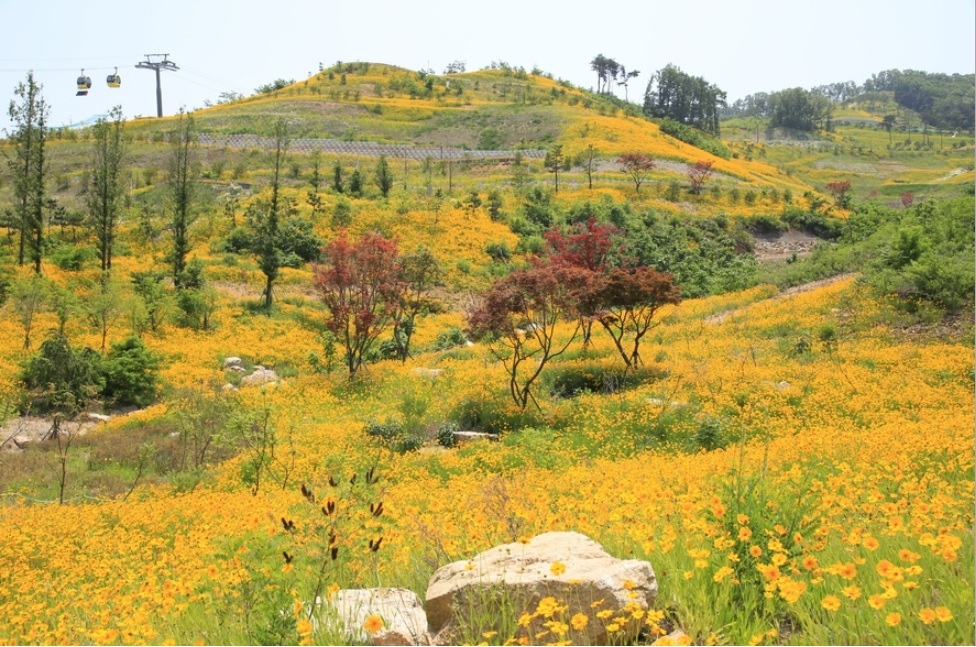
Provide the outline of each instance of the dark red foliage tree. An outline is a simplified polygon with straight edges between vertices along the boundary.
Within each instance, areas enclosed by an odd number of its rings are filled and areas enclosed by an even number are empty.
[[[834,198],[837,205],[845,209],[850,206],[851,197],[850,192],[852,188],[851,182],[845,180],[831,182],[826,185],[826,189]]]
[[[713,170],[714,160],[700,160],[688,167],[687,175],[691,183],[691,192],[695,195],[700,195],[705,182],[709,179],[714,172]]]
[[[543,234],[547,244],[546,257],[549,262],[557,266],[582,268],[595,274],[591,279],[593,286],[576,305],[582,328],[584,348],[588,347],[591,339],[592,324],[598,312],[598,304],[593,297],[599,292],[598,282],[601,276],[607,272],[613,262],[622,260],[625,246],[617,241],[623,232],[617,226],[599,223],[596,218],[591,216],[585,223],[575,223],[566,234],[556,230],[551,230]]]
[[[527,270],[517,271],[496,281],[484,296],[482,302],[469,316],[469,331],[475,339],[484,339],[490,343],[492,352],[503,364],[509,377],[510,393],[515,403],[523,410],[531,400],[538,406],[531,390],[549,360],[562,354],[575,338],[580,328],[577,305],[594,287],[594,273],[579,267],[544,264]],[[557,339],[556,330],[558,322],[575,320],[576,324],[570,333]]]
[[[396,243],[376,233],[364,233],[357,241],[350,241],[344,232],[323,249],[324,262],[313,269],[315,286],[328,312],[327,326],[344,347],[346,363],[351,380],[363,364],[364,356],[380,335],[393,323],[402,299],[403,290]]]
[[[653,158],[645,153],[635,152],[628,152],[621,155],[617,158],[617,162],[623,166],[625,171],[635,183],[636,190],[639,192],[641,185],[656,165]]]
[[[673,282],[672,276],[646,267],[639,267],[633,270],[614,268],[606,277],[600,288],[599,298],[602,310],[599,321],[612,338],[617,349],[629,370],[642,364],[639,351],[641,341],[654,324],[654,317],[663,305],[680,303],[680,290]],[[631,348],[624,348],[629,335]]]

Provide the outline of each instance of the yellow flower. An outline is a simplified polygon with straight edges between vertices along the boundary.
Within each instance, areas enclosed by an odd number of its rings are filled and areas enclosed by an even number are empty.
[[[313,626],[311,622],[306,618],[300,618],[297,623],[297,628],[299,635],[303,637],[311,634],[313,630]]]
[[[372,635],[377,633],[384,625],[383,621],[378,615],[371,615],[364,621],[363,628]]]
[[[566,567],[563,563],[559,562],[554,562],[550,567],[550,571],[553,575],[557,577],[564,573],[566,569]]]
[[[827,595],[821,602],[821,606],[825,609],[832,612],[838,611],[841,605],[841,600],[837,596],[831,595]]]
[[[739,540],[744,542],[749,540],[753,534],[751,529],[744,526],[739,529],[738,534]]]
[[[729,567],[722,567],[717,570],[713,577],[713,581],[718,583],[723,581],[730,575],[734,573],[733,569]]]
[[[876,610],[879,610],[884,607],[886,603],[888,598],[881,594],[874,594],[869,597],[868,602],[869,606]]]
[[[924,608],[919,611],[919,617],[922,622],[927,625],[932,624],[936,621],[937,617],[936,612],[930,608]]]
[[[878,541],[873,537],[867,537],[863,542],[864,547],[871,551],[875,551],[880,545]]]
[[[861,597],[862,593],[861,589],[855,585],[850,585],[842,588],[842,594],[849,598],[850,600],[855,601]]]
[[[582,613],[576,613],[571,619],[571,624],[573,628],[577,631],[583,631],[586,627],[589,620],[588,616]]]
[[[339,583],[333,582],[329,587],[327,592],[329,601],[331,601],[335,595],[340,589]]]
[[[749,550],[750,555],[754,558],[759,558],[763,552],[762,548],[756,545],[752,545]]]
[[[751,522],[748,516],[741,513],[737,515],[737,522],[741,525],[747,525]]]
[[[953,619],[953,615],[950,609],[944,606],[940,606],[935,609],[936,618],[941,622],[945,623],[950,621]]]
[[[892,612],[887,615],[885,620],[886,624],[893,627],[898,625],[901,621],[902,617],[900,613]]]

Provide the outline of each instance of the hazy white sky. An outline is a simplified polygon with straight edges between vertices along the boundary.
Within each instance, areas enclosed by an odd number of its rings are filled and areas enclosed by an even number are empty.
[[[653,0],[606,2],[507,0],[480,2],[429,0],[297,0],[213,2],[209,0],[120,2],[116,0],[0,0],[0,97],[4,105],[0,128],[9,127],[6,108],[16,86],[32,68],[51,107],[51,125],[77,122],[121,104],[125,116],[155,116],[155,75],[133,67],[145,54],[166,53],[182,70],[163,74],[163,114],[202,107],[206,99],[215,102],[222,91],[250,94],[256,87],[279,78],[299,80],[336,60],[389,63],[413,69],[432,68],[439,73],[453,60],[462,60],[470,71],[501,60],[530,69],[534,66],[587,88],[596,84],[588,62],[601,53],[642,74],[630,85],[630,98],[641,97],[650,74],[670,62],[723,88],[731,101],[750,93],[849,80],[860,83],[880,70],[893,68],[971,74],[976,66],[976,2],[970,0]],[[75,97],[75,79],[83,66],[94,84],[88,97]],[[118,66],[123,88],[107,89],[104,78]]]

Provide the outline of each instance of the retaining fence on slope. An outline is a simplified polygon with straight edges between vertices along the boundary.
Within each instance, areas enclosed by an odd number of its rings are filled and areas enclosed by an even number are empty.
[[[498,160],[512,159],[519,153],[526,158],[540,159],[545,157],[547,151],[538,149],[514,150],[468,150],[453,148],[422,148],[409,146],[313,138],[297,138],[289,140],[289,150],[301,152],[323,151],[328,153],[356,155],[375,157],[383,155],[393,158],[402,159],[424,160],[428,158],[435,160],[447,159],[460,160],[481,160],[485,159]],[[237,134],[225,136],[200,133],[198,139],[199,144],[211,146],[270,148],[276,144],[274,138],[248,134]]]

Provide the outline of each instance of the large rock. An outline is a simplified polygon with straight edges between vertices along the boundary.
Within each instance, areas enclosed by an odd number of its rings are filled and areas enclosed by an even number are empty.
[[[245,367],[243,361],[240,357],[232,356],[224,359],[223,364],[223,370],[236,370],[241,369],[242,371]]]
[[[418,596],[410,590],[401,588],[380,588],[376,589],[349,589],[337,591],[319,621],[325,623],[338,623],[337,628],[346,642],[380,645],[426,645],[430,643],[427,631],[428,625],[423,606]],[[372,635],[363,628],[368,617],[376,615],[383,620],[383,627]]]
[[[432,381],[436,380],[445,371],[442,369],[436,369],[430,368],[418,367],[411,370],[411,375],[427,378]]]
[[[279,378],[274,370],[265,368],[262,366],[256,366],[253,372],[249,375],[243,377],[240,382],[241,386],[256,386],[265,384],[278,382]]]
[[[498,546],[478,555],[471,560],[452,563],[437,570],[428,586],[425,603],[430,632],[438,635],[439,642],[450,642],[465,638],[463,624],[466,618],[498,617],[501,612],[521,616],[519,635],[537,643],[536,634],[546,631],[551,632],[542,642],[568,640],[575,644],[615,644],[633,640],[640,631],[644,611],[652,607],[657,594],[657,582],[650,563],[638,560],[620,560],[610,555],[592,539],[576,532],[551,532],[534,537],[527,544],[515,543]],[[578,630],[571,619],[579,613],[588,616],[585,626]],[[557,627],[566,633],[558,635]]]

